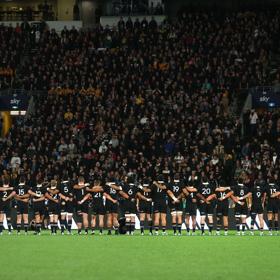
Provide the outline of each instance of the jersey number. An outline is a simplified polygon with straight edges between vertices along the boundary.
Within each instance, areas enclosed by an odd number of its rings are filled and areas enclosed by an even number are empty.
[[[178,192],[179,191],[179,187],[177,186],[173,186],[173,192]]]
[[[5,190],[3,193],[3,198],[7,198],[8,194]]]
[[[19,189],[19,194],[20,196],[24,195],[25,191],[24,193],[24,189]]]
[[[274,188],[275,189],[270,189],[271,195],[275,193],[276,193],[276,189]]]
[[[256,195],[258,198],[261,197],[261,192],[257,192]]]
[[[209,195],[211,191],[210,188],[203,188],[202,190],[202,194],[205,195]]]
[[[223,198],[224,199],[226,195],[226,193],[225,192],[221,192],[220,194],[221,198]]]
[[[131,195],[133,194],[133,190],[131,189],[129,189],[128,194]]]
[[[93,196],[96,198],[100,198],[101,197],[101,193],[97,193]]]
[[[65,186],[64,189],[64,193],[68,193],[68,191],[69,191],[67,186]]]
[[[110,190],[110,194],[116,194],[116,190],[111,188]]]
[[[244,190],[240,190],[240,195],[243,196],[244,194]]]

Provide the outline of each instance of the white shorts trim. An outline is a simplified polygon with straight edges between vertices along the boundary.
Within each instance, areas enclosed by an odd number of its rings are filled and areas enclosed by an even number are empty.
[[[179,214],[177,215],[182,215],[183,213],[183,211],[172,211],[171,214],[173,216]]]

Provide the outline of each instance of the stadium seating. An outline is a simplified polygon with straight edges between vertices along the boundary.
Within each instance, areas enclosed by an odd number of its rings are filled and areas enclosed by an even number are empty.
[[[39,173],[60,175],[67,169],[72,175],[93,173],[104,176],[111,170],[121,173],[132,171],[140,176],[154,177],[158,172],[171,175],[178,171],[187,174],[193,169],[210,172],[211,176],[222,177],[229,183],[234,177],[234,159],[239,160],[242,166],[253,171],[263,170],[273,163],[273,155],[279,151],[278,143],[275,139],[278,115],[270,112],[259,117],[259,122],[252,128],[249,115],[248,135],[254,136],[254,141],[248,144],[242,139],[240,119],[231,114],[231,102],[238,94],[241,88],[269,84],[271,79],[266,71],[278,26],[279,13],[257,13],[233,13],[222,18],[213,14],[197,13],[184,14],[175,22],[166,21],[159,27],[155,21],[130,23],[120,21],[117,28],[110,29],[106,27],[84,30],[64,30],[58,35],[55,30],[45,30],[33,41],[34,34],[29,31],[29,47],[33,49],[29,59],[23,62],[20,78],[23,87],[28,90],[42,90],[49,93],[36,96],[34,113],[24,122],[15,123],[8,139],[2,141],[3,154],[0,168],[10,170],[13,153],[17,153],[21,160],[20,169],[25,173],[33,175]],[[19,27],[14,29],[1,26],[1,37],[5,45],[0,52],[2,61],[9,57],[11,63],[1,65],[14,71],[22,53],[21,45],[27,41]],[[8,78],[1,78],[1,86],[5,87]],[[268,157],[266,164],[259,161],[264,157]]]

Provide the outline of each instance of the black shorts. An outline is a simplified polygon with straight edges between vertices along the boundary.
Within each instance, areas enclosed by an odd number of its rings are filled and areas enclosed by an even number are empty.
[[[148,214],[152,214],[152,202],[144,201],[142,199],[139,203],[139,212],[142,213]]]
[[[119,213],[119,208],[118,203],[113,203],[112,201],[108,200],[106,200],[105,207],[106,214],[117,213]]]
[[[267,208],[267,212],[270,213],[277,214],[279,210],[279,204],[278,199],[274,199],[272,200],[268,200]]]
[[[217,216],[228,216],[229,208],[229,204],[227,200],[225,201],[218,201],[217,204],[216,212]]]
[[[262,214],[264,213],[264,210],[262,205],[260,204],[253,205],[255,204],[253,204],[251,208],[251,215]]]
[[[173,212],[183,212],[183,203],[181,201],[178,203],[173,204],[170,200],[168,204],[171,214]]]
[[[26,214],[28,214],[28,203],[23,202],[21,201],[17,201],[17,215]]]
[[[43,201],[39,201],[41,202],[34,202],[33,205],[34,214],[37,215],[45,215],[46,211],[45,202]]]
[[[209,215],[213,215],[214,213],[214,204],[212,203],[209,204],[203,203],[199,205],[199,209],[201,217],[202,216]]]
[[[196,216],[197,212],[197,204],[195,203],[193,203],[189,201],[186,202],[185,214],[191,216]]]
[[[0,212],[1,214],[5,214],[7,216],[5,217],[10,217],[11,213],[11,209],[10,202],[0,202]]]
[[[125,200],[123,203],[123,210],[124,214],[135,214],[137,213],[136,202],[133,202],[129,200]]]
[[[61,213],[73,213],[74,211],[74,205],[73,201],[68,201],[62,200],[60,204],[60,209]]]
[[[160,200],[162,201],[155,201],[154,204],[154,208],[153,206],[154,212],[155,213],[165,213],[166,215],[167,211],[167,207],[166,202],[165,200]]]
[[[49,203],[48,208],[49,215],[59,215],[60,213],[60,205],[56,203]]]
[[[77,204],[76,205],[75,207],[76,209],[77,214],[80,215],[83,213],[89,214],[87,213],[89,213],[89,209],[91,204],[87,201],[82,204],[81,205]]]
[[[105,215],[105,207],[103,203],[103,201],[93,201],[92,206],[92,214],[95,215]]]
[[[248,213],[248,208],[247,204],[243,205],[237,204],[235,204],[235,216],[246,215],[247,217]]]

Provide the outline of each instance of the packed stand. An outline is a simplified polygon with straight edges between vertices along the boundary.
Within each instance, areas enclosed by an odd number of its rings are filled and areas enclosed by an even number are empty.
[[[24,42],[24,38],[22,36],[20,28],[13,28],[10,26],[6,26],[0,25],[0,89],[7,89],[11,87],[12,81],[15,75],[15,71],[20,61],[20,57],[22,52],[22,43]]]
[[[64,178],[76,182],[79,175],[92,185],[96,179],[109,183],[113,180],[116,184],[115,190],[122,191],[117,185],[127,181],[126,174],[136,174],[138,183],[153,182],[159,189],[166,190],[162,185],[178,180],[210,182],[215,181],[220,187],[210,189],[211,200],[215,199],[211,191],[223,192],[241,178],[240,184],[252,188],[256,179],[265,180],[269,178],[278,181],[279,163],[279,140],[274,138],[280,130],[278,113],[267,113],[263,115],[253,112],[248,116],[249,124],[245,128],[248,137],[242,139],[242,126],[239,119],[230,114],[230,101],[240,88],[270,83],[265,69],[269,61],[269,51],[273,46],[272,33],[279,31],[279,12],[273,14],[233,14],[222,19],[210,14],[185,14],[175,23],[164,22],[160,26],[154,21],[119,22],[115,29],[103,28],[82,31],[64,29],[59,36],[54,30],[41,32],[37,45],[38,51],[25,66],[24,87],[29,90],[42,90],[47,93],[35,96],[35,112],[29,117],[14,124],[7,139],[2,140],[0,169],[3,176],[11,173],[11,180],[17,182],[19,174],[25,174],[25,182],[36,184],[38,178],[49,182],[53,179],[60,181]],[[236,204],[245,205],[235,197],[242,197],[233,191],[233,200]],[[185,194],[193,192],[188,188]],[[95,188],[100,191],[98,183]],[[175,212],[182,212],[176,208]]]

